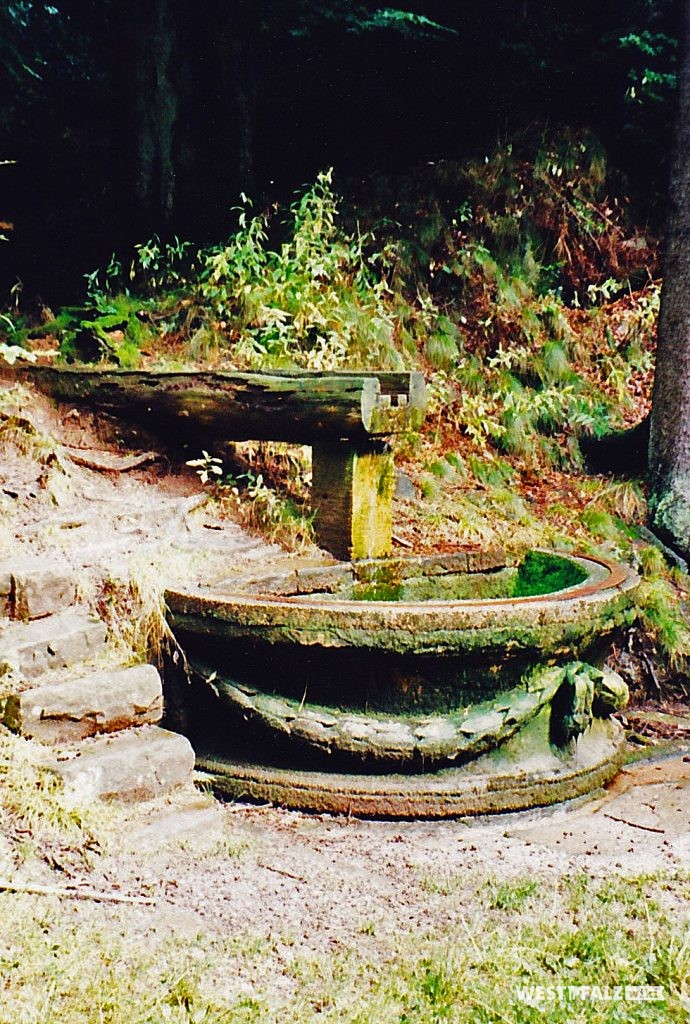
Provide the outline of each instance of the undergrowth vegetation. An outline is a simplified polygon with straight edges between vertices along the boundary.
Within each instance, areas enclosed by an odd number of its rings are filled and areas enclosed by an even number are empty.
[[[462,544],[500,542],[516,553],[541,545],[585,549],[640,562],[648,542],[636,532],[647,516],[643,481],[588,476],[579,441],[604,437],[641,421],[648,411],[660,286],[656,240],[632,222],[622,183],[609,170],[600,144],[587,133],[562,132],[503,142],[485,157],[464,163],[431,162],[401,178],[372,178],[363,197],[340,200],[330,171],[324,172],[287,207],[255,208],[243,194],[235,233],[222,243],[200,250],[178,239],[142,243],[128,259],[113,257],[105,270],[87,275],[88,300],[84,307],[44,312],[42,325],[20,315],[2,316],[8,343],[38,350],[59,345],[63,361],[104,360],[124,367],[246,369],[423,369],[429,385],[429,408],[422,435],[397,438],[397,463],[409,476],[418,498],[399,502],[396,535],[419,551]],[[309,458],[278,445],[238,445],[230,458],[209,440],[197,467],[218,504],[284,543],[308,544],[311,535],[308,505]],[[645,562],[642,612],[649,634],[678,666],[690,648],[678,592],[664,560]]]
[[[243,196],[233,237],[201,251],[186,241],[152,239],[87,276],[85,304],[35,316],[12,311],[0,316],[0,360],[41,357],[59,348],[61,360],[161,369],[423,369],[428,382],[429,410],[422,432],[397,438],[396,461],[412,490],[397,502],[395,533],[407,551],[444,551],[466,544],[503,545],[514,557],[540,547],[597,553],[631,562],[643,577],[637,600],[640,626],[620,640],[642,669],[641,688],[661,696],[660,679],[685,678],[690,647],[688,581],[642,529],[647,517],[644,480],[587,474],[579,443],[640,422],[648,410],[659,287],[655,241],[627,222],[627,205],[594,138],[565,134],[502,144],[480,161],[429,164],[401,180],[375,179],[358,203],[340,201],[328,170],[287,208],[257,209]],[[429,931],[393,934],[365,912],[358,935],[329,937],[329,954],[301,950],[294,936],[254,932],[251,924],[222,935],[212,927],[187,928],[182,890],[147,924],[142,906],[109,912],[108,927],[54,895],[0,892],[4,928],[0,937],[0,1024],[25,1020],[77,1024],[106,1021],[410,1023],[685,1021],[689,1004],[690,954],[683,915],[690,892],[687,874],[602,880],[583,873],[474,880],[465,873],[418,880],[429,902]],[[90,856],[116,827],[69,805],[33,745],[0,729],[0,867],[9,887],[36,861],[72,875],[89,870]],[[217,515],[229,514],[294,549],[311,543],[310,451],[295,446],[250,442],[221,447],[210,437],[187,463],[207,489]],[[111,646],[144,657],[166,636],[159,566],[174,574],[173,555],[162,545],[106,578],[94,599],[109,628]],[[0,407],[0,455],[33,459],[36,485],[58,504],[67,479],[59,446],[27,416],[25,389],[6,389]],[[663,1002],[545,1001],[534,986],[653,985],[663,989]],[[13,665],[0,665],[0,703],[11,692]],[[17,553],[14,531],[0,536],[2,555]],[[267,869],[303,885],[306,881],[267,864]],[[435,902],[444,904],[438,928],[433,915]],[[132,929],[130,913],[142,914],[140,927]]]
[[[96,808],[83,808],[68,799],[58,778],[45,764],[45,758],[39,746],[0,727],[0,832],[3,842],[0,852],[0,870],[4,878],[11,877],[26,862],[36,858],[67,870],[67,865],[83,867],[88,865],[89,857],[99,846],[96,836],[101,832],[103,810]],[[0,677],[0,705],[7,677],[5,672]]]

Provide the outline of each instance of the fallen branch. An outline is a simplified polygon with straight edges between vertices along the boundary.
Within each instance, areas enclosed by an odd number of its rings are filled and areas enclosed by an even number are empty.
[[[100,902],[109,902],[142,905],[154,905],[155,901],[150,898],[102,891],[79,889],[71,887],[63,887],[36,885],[19,885],[6,881],[0,880],[0,891],[21,894],[40,895],[89,900]]]
[[[414,546],[412,542],[393,533],[392,537],[392,541],[403,547],[410,549]]]
[[[62,446],[61,450],[74,464],[100,472],[109,472],[120,473],[128,471],[158,460],[161,456],[153,450],[133,455],[123,456],[113,452],[89,449],[74,448],[69,446]]]
[[[265,869],[303,883],[306,884],[307,880],[303,876],[296,875],[282,869],[260,862],[259,861],[258,866]]]
[[[619,817],[604,812],[604,816],[614,821],[625,824],[631,827],[654,833],[665,834],[665,829],[644,825]]]

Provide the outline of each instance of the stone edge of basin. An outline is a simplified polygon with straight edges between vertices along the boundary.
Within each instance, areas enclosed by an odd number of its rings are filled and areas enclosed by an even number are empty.
[[[619,723],[610,720],[599,723],[603,735],[587,756],[570,757],[551,770],[534,772],[514,764],[506,765],[497,773],[477,773],[475,768],[449,768],[423,775],[360,775],[319,771],[301,771],[227,761],[214,757],[200,757],[197,767],[214,790],[231,799],[273,804],[305,812],[346,814],[366,818],[418,819],[444,819],[525,810],[559,803],[589,794],[603,786],[618,773],[625,757],[625,734]]]
[[[596,556],[574,553],[557,553],[578,561],[588,572],[588,580],[560,591],[526,597],[428,601],[422,602],[389,601],[361,602],[345,599],[330,598],[326,603],[305,593],[288,595],[244,592],[240,589],[228,593],[189,591],[170,589],[166,591],[166,601],[172,614],[210,615],[223,619],[238,615],[243,618],[257,616],[263,619],[258,625],[287,616],[294,620],[303,618],[301,613],[325,614],[331,625],[345,620],[365,628],[401,625],[409,628],[412,619],[427,628],[456,629],[489,624],[495,610],[504,623],[509,619],[538,618],[546,617],[552,621],[569,621],[589,612],[596,612],[610,601],[622,595],[631,596],[641,580],[631,567]],[[596,570],[587,566],[606,569],[606,575],[598,580],[593,579]]]

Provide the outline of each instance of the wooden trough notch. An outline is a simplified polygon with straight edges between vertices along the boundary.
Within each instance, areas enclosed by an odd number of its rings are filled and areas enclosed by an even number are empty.
[[[345,560],[386,556],[391,552],[394,470],[390,439],[395,434],[420,427],[426,409],[426,389],[423,374],[416,372],[316,372],[304,371],[260,373],[166,372],[30,367],[17,370],[13,376],[26,380],[59,401],[84,403],[141,424],[153,432],[205,448],[213,448],[213,439],[280,441],[311,445],[313,454],[312,506],[316,512],[314,524],[317,542],[338,558]]]

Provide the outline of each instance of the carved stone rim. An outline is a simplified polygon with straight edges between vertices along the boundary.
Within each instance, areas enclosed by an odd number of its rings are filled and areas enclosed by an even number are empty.
[[[509,598],[494,598],[411,601],[360,601],[329,596],[327,604],[318,596],[307,593],[291,595],[283,595],[260,592],[248,594],[240,589],[222,592],[210,590],[205,593],[172,589],[166,592],[171,606],[188,602],[201,608],[274,609],[327,610],[331,612],[346,612],[356,620],[368,618],[374,612],[413,613],[424,618],[432,618],[440,612],[521,608],[532,605],[552,607],[575,601],[599,596],[606,598],[615,593],[624,593],[637,587],[641,580],[631,567],[595,555],[557,551],[551,553],[583,563],[589,578],[583,582],[561,590],[538,595]],[[606,569],[606,577],[592,581],[592,571],[587,564]]]
[[[366,818],[421,819],[453,818],[530,809],[580,797],[602,786],[617,774],[625,758],[625,733],[618,722],[609,720],[598,723],[603,734],[597,744],[584,737],[575,754],[546,770],[536,771],[521,763],[508,762],[499,769],[482,773],[468,768],[449,768],[423,775],[362,775],[286,769],[228,761],[211,756],[198,758],[197,766],[216,791],[232,799],[274,804],[300,811],[354,815]]]

